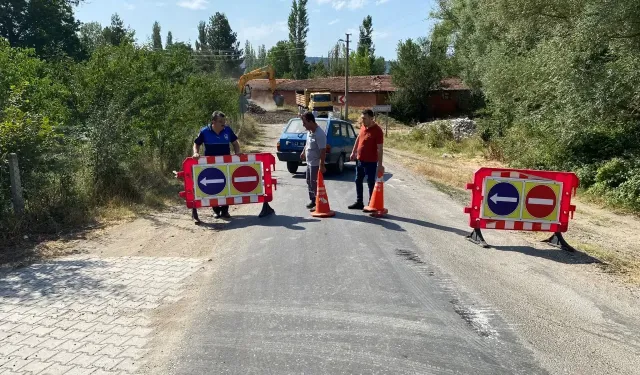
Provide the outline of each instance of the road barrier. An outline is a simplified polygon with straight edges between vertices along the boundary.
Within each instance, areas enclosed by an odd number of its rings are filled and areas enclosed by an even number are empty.
[[[219,206],[264,203],[260,218],[275,213],[268,203],[273,200],[273,192],[276,188],[277,181],[272,176],[272,172],[275,168],[275,157],[267,152],[260,154],[254,154],[215,156],[206,156],[198,158],[187,158],[183,163],[182,169],[175,177],[184,180],[184,191],[179,193],[180,197],[185,198],[187,208],[215,207]]]
[[[564,239],[562,234],[568,230],[569,219],[573,217],[576,207],[571,204],[571,199],[575,194],[579,184],[579,180],[575,173],[528,170],[489,168],[482,168],[475,172],[473,183],[467,184],[466,188],[472,191],[471,205],[465,208],[465,212],[471,216],[469,224],[473,231],[467,238],[473,242],[488,247],[482,235],[481,229],[486,229],[551,232],[555,234],[545,242],[569,251],[576,251]]]

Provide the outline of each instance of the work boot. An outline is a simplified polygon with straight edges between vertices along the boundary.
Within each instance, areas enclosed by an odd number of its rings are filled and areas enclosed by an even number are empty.
[[[221,217],[227,219],[231,218],[231,215],[229,213],[229,208],[227,207],[225,207],[221,209]]]
[[[216,218],[220,218],[221,216],[221,211],[220,207],[213,207],[213,211],[215,215]]]
[[[316,202],[315,201],[311,201],[310,203],[306,205],[306,208],[311,209],[315,209],[316,205]]]
[[[354,209],[360,210],[364,208],[364,206],[363,202],[359,201],[355,203],[349,206],[348,205],[348,209],[351,209],[356,210]]]

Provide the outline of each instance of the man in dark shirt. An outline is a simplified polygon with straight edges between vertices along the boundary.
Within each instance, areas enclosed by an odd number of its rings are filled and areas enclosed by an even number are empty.
[[[352,209],[363,209],[365,205],[363,199],[363,181],[366,174],[369,191],[369,199],[372,196],[375,185],[376,177],[378,173],[384,173],[383,160],[383,151],[384,133],[374,120],[374,115],[372,109],[367,109],[362,112],[361,121],[361,127],[351,155],[350,160],[356,161],[356,187],[357,201],[347,208]]]
[[[199,147],[204,144],[205,156],[216,156],[231,155],[230,145],[233,145],[234,151],[236,155],[240,155],[240,148],[238,138],[230,127],[226,125],[225,114],[219,111],[215,111],[211,117],[211,123],[201,129],[197,138],[195,139],[193,147],[193,158],[200,158]],[[229,206],[212,207],[217,218],[230,218],[229,210]],[[193,208],[194,218],[197,218],[197,210]]]

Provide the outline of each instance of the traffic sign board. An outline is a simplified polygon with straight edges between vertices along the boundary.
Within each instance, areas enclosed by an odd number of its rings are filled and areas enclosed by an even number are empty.
[[[391,105],[377,105],[372,108],[373,112],[376,112],[387,113],[391,112]]]
[[[204,167],[196,166],[194,169],[194,179],[196,187],[196,196],[200,198],[205,198],[211,196],[226,196],[226,188],[227,184],[226,167],[202,166]]]
[[[538,221],[542,220],[547,221],[558,221],[558,206],[561,189],[561,184],[555,183],[526,182],[525,187],[525,202],[524,200],[525,208],[522,218],[526,220],[534,220]]]
[[[523,182],[494,179],[487,179],[485,191],[486,191],[485,200],[483,210],[483,216],[490,218],[520,218],[521,199],[520,198],[523,187]]]
[[[231,166],[230,175],[231,173],[231,195],[252,194],[260,194],[262,190],[260,171],[261,171],[261,165],[256,163],[257,164],[251,164]]]
[[[340,95],[342,96],[339,96],[339,100],[340,104],[346,104],[346,97],[344,95]]]

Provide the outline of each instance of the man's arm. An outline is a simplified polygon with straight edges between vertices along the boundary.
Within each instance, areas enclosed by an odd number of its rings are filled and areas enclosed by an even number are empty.
[[[381,129],[379,132],[377,148],[378,160],[378,173],[380,173],[384,174],[385,170],[383,164],[383,150],[384,134]]]
[[[232,145],[234,149],[234,153],[237,155],[241,154],[240,153],[240,146],[238,140],[234,140],[236,141],[232,142]]]
[[[326,147],[324,148],[322,148],[320,152],[320,169],[323,174],[326,172],[325,162],[326,154]]]
[[[196,143],[194,143],[193,146],[193,158],[200,158],[199,151],[200,146]]]
[[[360,140],[359,133],[356,138],[352,152],[350,158],[351,161],[353,161],[356,159],[358,146],[359,144],[359,138]]]

